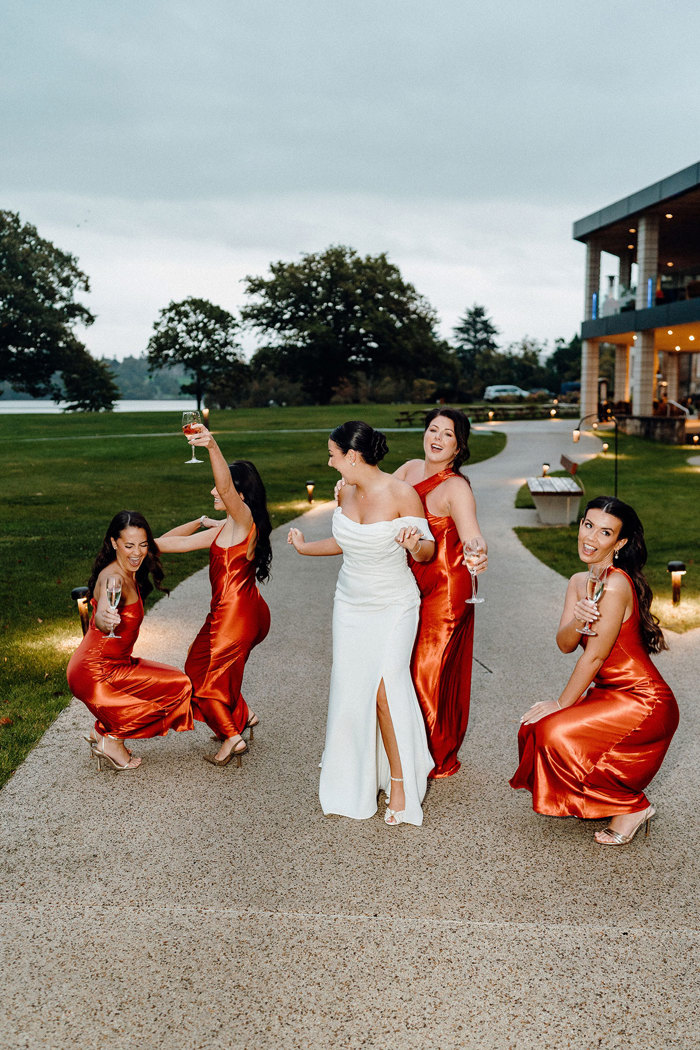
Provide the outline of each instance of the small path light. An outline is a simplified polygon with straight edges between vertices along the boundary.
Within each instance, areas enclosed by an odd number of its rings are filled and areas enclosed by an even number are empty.
[[[307,481],[306,483],[307,499],[309,503],[313,503],[315,483],[314,481]]]
[[[543,477],[547,476],[548,473],[550,468],[550,464],[546,462],[545,461],[542,465],[542,475]]]
[[[609,448],[609,444],[606,442],[604,442],[602,446],[602,450],[603,452],[607,452]]]
[[[488,416],[489,421],[492,421],[494,417],[494,411],[489,409]]]
[[[77,602],[77,606],[83,635],[85,635],[88,629],[90,617],[90,612],[87,599],[88,589],[85,585],[71,589],[71,599]]]
[[[618,484],[618,423],[616,417],[612,414],[608,414],[603,422],[614,424],[614,494],[617,498]],[[582,425],[589,419],[595,419],[591,425],[592,431],[597,431],[599,424],[598,417],[598,413],[594,412],[583,416],[578,422],[576,427],[572,432],[572,439],[574,443],[578,443],[580,439]],[[607,443],[603,443],[603,451],[607,451],[608,447]]]
[[[209,430],[209,420],[210,410],[208,407],[204,407],[201,411],[202,421],[205,427]]]
[[[696,434],[697,435],[693,435],[692,442],[693,440],[693,444],[697,445],[700,441],[700,437]]]
[[[551,418],[552,418],[556,417],[557,411],[557,409],[556,408],[552,408],[549,413]]]
[[[682,577],[686,572],[686,565],[681,561],[669,561],[667,565],[667,571],[671,573],[672,589],[672,605],[679,605],[681,598],[681,589]]]

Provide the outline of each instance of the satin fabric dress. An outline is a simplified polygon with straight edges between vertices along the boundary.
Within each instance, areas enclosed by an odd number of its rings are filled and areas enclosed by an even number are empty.
[[[267,636],[270,626],[270,611],[257,587],[254,562],[248,558],[254,551],[255,525],[246,539],[230,547],[220,547],[215,539],[210,548],[209,573],[212,591],[210,611],[188,654],[184,670],[192,681],[194,719],[206,722],[220,738],[229,738],[241,733],[249,719],[249,710],[241,692],[245,663],[252,649]]]
[[[134,603],[119,605],[121,621],[114,631],[120,637],[110,638],[95,626],[94,615],[97,603],[92,599],[93,613],[89,627],[80,645],[71,658],[67,670],[67,680],[72,693],[86,705],[96,719],[95,728],[100,735],[110,734],[122,738],[144,738],[167,734],[170,729],[177,731],[191,730],[193,726],[191,707],[191,683],[185,674],[171,666],[131,656],[144,615],[143,606],[140,596]]]
[[[463,551],[456,525],[451,517],[438,517],[428,513],[427,496],[448,478],[461,475],[448,468],[414,486],[424,506],[428,523],[436,543],[435,557],[428,563],[412,563],[411,568],[421,593],[419,625],[411,665],[413,679],[426,726],[429,747],[435,762],[430,778],[443,778],[455,774],[461,767],[457,755],[466,733],[470,706],[474,624],[474,605],[464,604],[471,595],[471,579],[468,569],[462,564]]]
[[[618,638],[589,690],[574,704],[521,728],[518,736],[520,763],[510,783],[512,787],[530,790],[533,796],[533,808],[540,813],[558,816],[572,815],[582,818],[597,819],[644,810],[650,804],[643,791],[659,769],[678,724],[678,708],[673,694],[645,650],[640,631],[637,597],[630,579],[634,597],[634,611],[621,626]]]
[[[406,550],[394,541],[401,528],[415,526],[430,539],[427,523],[423,518],[407,517],[364,524],[353,521],[336,508],[332,524],[333,535],[343,552],[343,563],[338,576],[333,613],[333,657],[327,725],[319,791],[323,812],[359,819],[370,818],[376,811],[379,790],[390,791],[390,769],[377,720],[377,691],[383,679],[401,763],[406,800],[404,821],[416,825],[423,821],[422,803],[433,762],[428,749],[424,724],[410,674],[410,659],[418,622],[419,592],[407,563]]]

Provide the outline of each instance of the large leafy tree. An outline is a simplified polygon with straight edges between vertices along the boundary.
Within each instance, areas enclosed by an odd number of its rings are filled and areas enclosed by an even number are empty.
[[[232,374],[245,373],[246,367],[240,354],[237,339],[238,323],[232,314],[207,300],[191,297],[177,303],[173,302],[161,311],[146,349],[150,372],[180,364],[191,377],[191,382],[181,384],[181,391],[194,394],[199,408],[205,395],[215,391],[218,382],[231,379]]]
[[[40,236],[34,226],[21,221],[19,214],[9,211],[0,211],[0,380],[8,380],[14,388],[35,396],[61,396],[55,374],[75,362],[81,351],[85,357],[90,357],[72,332],[76,324],[89,325],[95,320],[93,314],[76,299],[76,293],[89,291],[88,277],[78,268],[76,259]]]
[[[445,366],[446,351],[436,334],[437,315],[429,304],[388,260],[386,254],[362,257],[348,246],[331,246],[323,252],[304,254],[298,262],[273,262],[269,277],[247,276],[245,289],[252,300],[241,310],[242,320],[264,335],[266,343],[252,360],[253,373],[274,373],[302,386],[307,399],[327,403],[342,381],[362,374],[371,384],[387,376],[408,375],[413,381]]]

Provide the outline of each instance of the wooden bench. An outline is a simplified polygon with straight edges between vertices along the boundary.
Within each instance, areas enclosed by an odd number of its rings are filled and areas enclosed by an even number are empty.
[[[401,411],[395,419],[395,422],[400,426],[404,424],[410,426],[417,425],[422,422],[427,410],[421,409],[419,410],[407,410]]]
[[[534,502],[540,522],[551,525],[566,525],[574,523],[578,517],[580,501],[584,491],[573,478],[578,468],[578,464],[563,454],[560,461],[562,466],[568,473],[569,477],[532,477],[527,480],[528,488]]]

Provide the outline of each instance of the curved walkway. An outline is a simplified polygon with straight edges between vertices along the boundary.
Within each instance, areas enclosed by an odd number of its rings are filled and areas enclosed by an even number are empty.
[[[502,454],[469,469],[492,556],[477,614],[472,715],[458,776],[429,787],[423,828],[387,829],[380,817],[364,822],[322,817],[317,799],[318,763],[323,741],[329,674],[331,605],[338,560],[300,558],[285,544],[287,525],[274,532],[274,577],[265,592],[272,609],[273,632],[251,658],[243,691],[263,723],[241,769],[216,769],[200,759],[212,746],[207,728],[138,744],[144,765],[136,774],[97,775],[78,733],[90,723],[77,701],[63,713],[1,794],[4,1006],[0,1043],[2,1050],[108,1046],[154,1050],[331,1048],[533,1050],[691,1047],[694,986],[690,979],[697,795],[691,787],[699,631],[677,638],[659,661],[682,706],[682,727],[650,792],[659,810],[649,841],[606,851],[592,842],[593,824],[537,817],[526,794],[510,791],[519,714],[535,699],[559,691],[572,664],[553,644],[565,585],[517,542],[511,526],[532,520],[533,512],[512,509],[521,480],[571,447],[570,425],[555,421],[502,425],[510,440]],[[206,572],[199,572],[149,613],[139,653],[180,664],[209,603]],[[310,537],[328,534],[330,509],[322,506],[305,515],[301,526]],[[597,446],[591,438],[576,448],[577,457]]]

